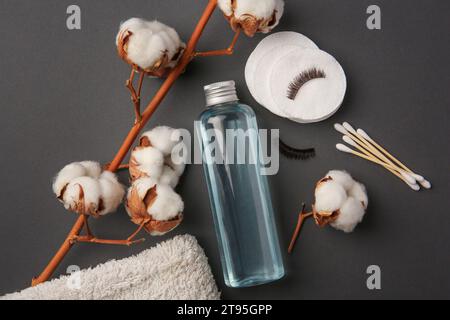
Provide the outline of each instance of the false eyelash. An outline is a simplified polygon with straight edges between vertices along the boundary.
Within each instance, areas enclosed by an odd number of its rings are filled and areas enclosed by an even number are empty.
[[[303,72],[296,76],[292,82],[290,83],[287,91],[287,95],[288,99],[293,100],[295,100],[296,97],[301,88],[308,82],[315,79],[321,79],[326,78],[326,75],[324,71],[317,68],[312,68],[308,70]]]
[[[316,154],[315,149],[316,148],[300,149],[294,148],[290,146],[285,143],[280,139],[279,142],[279,150],[282,154],[288,158],[298,160],[306,160],[312,158],[314,158]]]

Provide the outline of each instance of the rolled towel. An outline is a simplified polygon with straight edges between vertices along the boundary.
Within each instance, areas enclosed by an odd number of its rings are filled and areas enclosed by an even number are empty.
[[[217,300],[221,298],[205,254],[195,238],[189,235],[183,235],[164,242],[135,256],[120,260],[113,260],[91,269],[82,270],[78,275],[81,282],[80,288],[69,289],[70,276],[65,276],[22,291],[1,297],[0,300]]]

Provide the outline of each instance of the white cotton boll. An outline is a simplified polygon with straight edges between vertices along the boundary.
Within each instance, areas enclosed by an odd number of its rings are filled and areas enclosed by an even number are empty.
[[[176,217],[183,212],[184,204],[181,198],[170,186],[166,185],[158,184],[156,190],[157,196],[155,200],[148,210],[148,212],[152,217],[154,219],[160,221],[167,221],[172,219]]]
[[[166,165],[164,168],[162,173],[159,179],[159,183],[162,184],[168,185],[172,188],[175,188],[178,184],[180,176],[170,167]]]
[[[152,68],[162,57],[162,53],[166,50],[166,45],[164,41],[158,36],[154,34],[152,30],[144,29],[138,32],[133,34],[128,44],[127,51],[127,55],[130,60],[144,70]]]
[[[368,197],[366,187],[362,184],[358,182],[355,182],[352,187],[348,192],[349,196],[354,198],[360,202],[361,203],[362,203],[364,208],[367,209],[368,205]]]
[[[53,191],[57,197],[61,197],[61,192],[66,185],[72,180],[79,177],[85,176],[88,173],[85,167],[79,163],[72,163],[67,165],[61,170],[59,172],[55,178],[52,187]]]
[[[86,168],[87,175],[93,178],[99,179],[97,178],[99,178],[102,171],[102,167],[101,166],[98,162],[92,161],[83,161],[79,163]]]
[[[166,126],[158,126],[149,131],[145,132],[142,136],[148,138],[152,146],[156,148],[162,152],[166,156],[170,155],[174,147],[180,142],[181,134],[179,130]]]
[[[284,0],[235,0],[233,1],[227,0],[219,1],[219,7],[223,12],[229,21],[234,31],[235,30],[242,29],[246,35],[252,37],[257,32],[261,32],[266,33],[272,30],[278,23],[284,12]]]
[[[165,158],[165,164],[175,171],[175,172],[179,177],[182,176],[185,170],[186,166],[186,160],[184,159],[173,156],[169,156]],[[175,162],[174,160],[175,158]]]
[[[147,147],[135,149],[132,153],[132,159],[136,162],[138,170],[156,179],[161,175],[163,169],[164,163],[164,157],[162,153],[157,149],[153,147]]]
[[[337,229],[343,231],[347,233],[351,233],[355,228],[363,219],[365,212],[365,210],[361,203],[357,198],[349,197],[344,203],[340,209],[340,213],[337,219],[330,224]]]
[[[181,40],[177,32],[172,28],[158,21],[148,21],[137,18],[131,18],[121,24],[119,32],[116,38],[116,46],[121,45],[120,40],[126,30],[131,33],[124,48],[126,52],[126,58],[134,64],[147,71],[169,67],[173,67],[177,62],[176,55],[186,46]],[[158,63],[166,63],[159,66]],[[167,59],[163,59],[166,55]]]
[[[218,0],[218,5],[219,7],[226,16],[230,16],[233,14],[232,1],[233,0]]]
[[[276,11],[275,16],[275,20],[273,24],[272,25],[268,25],[260,30],[263,33],[267,33],[269,32],[279,25],[279,23],[284,13],[284,10],[285,4],[283,0],[276,0],[276,5],[275,9]]]
[[[273,14],[273,13],[276,8],[278,0],[236,0],[236,7],[234,11],[235,16],[238,18],[244,15],[251,15],[257,18],[262,19],[270,18]]]
[[[125,193],[124,186],[119,183],[115,174],[114,173],[105,171],[101,175],[99,182],[101,193],[101,198],[103,201],[103,209],[99,213],[99,215],[105,215],[115,211],[122,201],[124,197]]]
[[[119,32],[118,33],[116,37],[116,45],[118,45],[121,34],[123,32],[126,30],[130,30],[129,31],[134,33],[138,31],[146,28],[146,22],[144,19],[136,18],[131,18],[121,23]]]
[[[65,191],[63,195],[63,201],[65,205],[66,209],[70,209],[74,210],[80,202],[80,188],[82,189],[82,193],[84,198],[84,208],[88,213],[88,211],[95,212],[98,210],[99,201],[101,194],[100,186],[98,180],[86,176],[73,179],[67,186]]]
[[[328,176],[332,178],[335,181],[342,185],[347,192],[352,188],[355,183],[354,179],[352,177],[348,172],[339,170],[333,170],[329,172],[328,172],[326,176],[328,177]]]
[[[157,179],[159,179],[163,171],[163,166],[159,165],[151,164],[142,164],[144,165],[140,165],[136,168],[141,172],[146,174],[144,175],[150,177]]]
[[[157,165],[158,164],[162,166],[164,162],[164,157],[161,151],[154,147],[144,147],[146,148],[141,148],[137,149],[132,152],[132,156],[133,156],[135,161],[139,164],[153,164]]]
[[[143,200],[150,189],[156,186],[158,181],[152,178],[142,178],[133,182],[133,186],[132,187],[135,187],[138,193],[140,199]],[[130,189],[131,192],[131,187]]]
[[[347,198],[346,192],[342,185],[332,180],[331,180],[320,183],[317,187],[315,193],[315,209],[320,212],[333,212],[341,208],[344,202]]]
[[[119,183],[118,180],[117,175],[114,173],[109,171],[105,171],[103,172],[102,172],[99,178],[100,179],[107,180],[114,183]]]

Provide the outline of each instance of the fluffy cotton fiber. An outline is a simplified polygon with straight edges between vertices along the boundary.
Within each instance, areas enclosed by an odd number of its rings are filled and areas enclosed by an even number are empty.
[[[104,171],[101,175],[99,180],[98,180],[100,188],[101,198],[103,202],[103,208],[100,208],[99,215],[103,216],[107,214],[116,210],[121,203],[123,199],[125,194],[125,190],[123,186],[119,182],[116,175],[113,173],[108,171]]]
[[[170,155],[173,149],[176,145],[180,143],[181,133],[180,135],[180,130],[176,129],[166,126],[158,126],[149,131],[142,134],[142,138],[147,138],[150,144],[162,152],[164,156]]]
[[[349,233],[353,231],[357,225],[363,220],[368,204],[368,198],[365,186],[352,178],[350,174],[344,171],[334,170],[328,173],[318,184],[316,188],[315,195],[316,200],[314,214],[319,217],[329,217],[329,223],[336,229]],[[335,214],[331,217],[331,213]]]
[[[154,147],[136,147],[132,152],[130,159],[130,172],[132,179],[137,179],[143,177],[151,177],[158,180],[162,173],[164,164],[164,157],[161,151]]]
[[[127,194],[126,209],[133,222],[139,225],[143,223],[146,231],[152,235],[162,235],[172,230],[180,224],[183,218],[184,203],[181,198],[169,185],[158,183],[153,179],[149,178],[142,178],[133,182]]]
[[[349,173],[345,171],[335,170],[331,170],[333,171],[328,172],[326,176],[331,178],[336,182],[340,184],[347,192],[352,188],[355,183],[355,182]]]
[[[132,180],[132,186],[128,189],[126,209],[134,223],[139,225],[144,223],[144,229],[151,235],[162,235],[174,229],[182,222],[184,206],[183,199],[173,190],[177,185],[186,165],[185,159],[173,158],[178,154],[180,143],[184,152],[185,146],[181,140],[181,130],[164,126],[160,126],[144,133],[140,139],[140,145],[135,148],[130,159],[130,173]]]
[[[284,12],[284,0],[237,0],[233,1],[229,0],[219,0],[218,3],[219,7],[230,21],[231,24],[234,29],[241,28],[248,36],[252,36],[257,32],[267,33],[277,26]]]
[[[315,206],[316,210],[330,213],[339,210],[347,198],[346,192],[342,185],[335,181],[331,180],[319,184],[316,190],[316,201]]]
[[[184,204],[181,198],[171,187],[166,185],[161,184],[157,185],[156,192],[157,194],[156,199],[148,209],[148,213],[152,216],[153,219],[160,221],[167,221],[172,219],[176,217],[183,212],[184,208]]]
[[[174,170],[170,167],[166,165],[165,165],[159,180],[161,184],[169,185],[171,188],[175,188],[178,184],[180,177],[175,170]]]
[[[64,205],[66,209],[82,214],[86,214],[96,216],[101,216],[115,211],[123,199],[125,192],[124,188],[119,182],[115,174],[107,171],[103,172],[99,163],[91,161],[84,161],[72,163],[64,167],[57,175],[54,180],[53,187],[53,191],[58,198]]]
[[[126,55],[125,59],[146,71],[153,71],[175,66],[178,58],[185,45],[181,40],[177,32],[172,28],[158,21],[148,21],[138,18],[131,18],[121,24],[120,29],[116,38],[116,44],[119,48],[119,52],[125,51]],[[130,34],[126,42],[126,44],[122,43],[123,38],[128,31]]]
[[[132,180],[134,180],[145,177],[150,177],[154,179],[160,184],[166,184],[173,188],[176,187],[181,176],[184,172],[186,164],[186,160],[184,156],[185,152],[185,146],[181,140],[181,134],[180,130],[165,126],[159,126],[142,134],[140,141],[140,145],[133,150],[130,160],[130,173]],[[178,151],[182,151],[182,155],[178,155]]]
[[[358,200],[350,196],[344,203],[340,209],[340,213],[338,217],[335,221],[330,225],[339,230],[349,233],[353,232],[357,224],[359,224],[363,219],[365,213],[365,209]]]
[[[355,182],[348,192],[350,196],[354,198],[364,205],[363,206],[366,210],[368,206],[368,198],[366,189],[364,185],[358,182]]]

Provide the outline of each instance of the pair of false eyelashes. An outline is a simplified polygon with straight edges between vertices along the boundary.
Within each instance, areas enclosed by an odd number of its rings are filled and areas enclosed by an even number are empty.
[[[303,149],[295,148],[287,144],[280,139],[279,142],[279,149],[280,153],[287,157],[287,158],[297,160],[307,160],[311,158],[314,158],[316,154],[315,148],[311,148]]]
[[[292,82],[289,84],[287,92],[287,98],[291,100],[295,100],[299,92],[304,85],[310,81],[317,79],[325,79],[326,75],[324,71],[318,68],[314,67],[315,68],[312,68],[302,72],[294,78]]]
[[[289,85],[287,92],[287,97],[291,100],[295,100],[299,92],[304,85],[310,81],[317,79],[323,79],[327,77],[324,71],[320,69],[314,67],[303,72],[296,76],[292,82]],[[280,139],[279,149],[282,154],[288,158],[298,160],[306,160],[315,157],[316,153],[315,148],[300,149],[290,146],[281,140]]]

